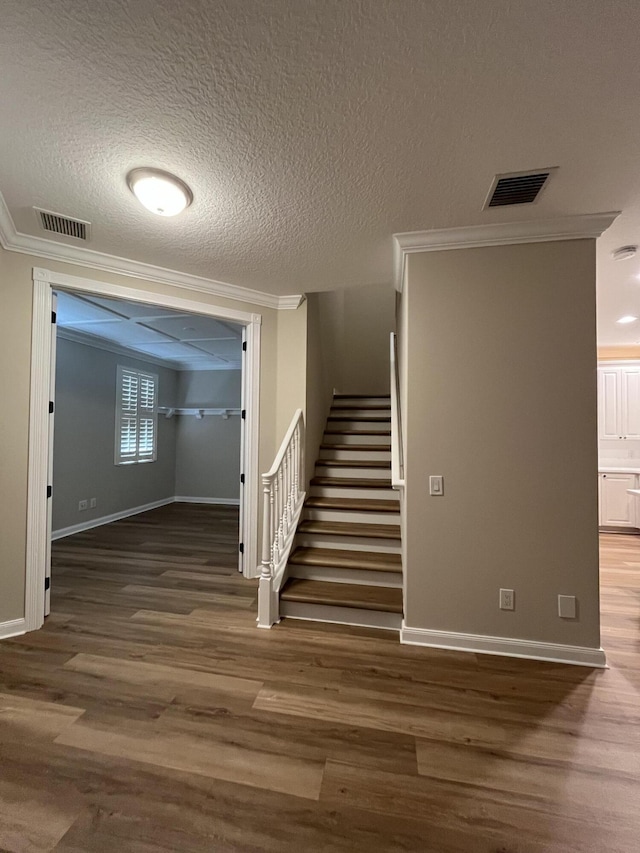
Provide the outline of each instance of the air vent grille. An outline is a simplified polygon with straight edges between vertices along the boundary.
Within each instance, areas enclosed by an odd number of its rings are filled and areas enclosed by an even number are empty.
[[[77,239],[83,241],[88,241],[90,232],[90,223],[36,208],[36,212],[41,226],[45,231]]]
[[[485,208],[489,208],[512,205],[530,204],[536,201],[550,176],[552,169],[547,169],[521,173],[505,174],[496,176],[489,193]]]

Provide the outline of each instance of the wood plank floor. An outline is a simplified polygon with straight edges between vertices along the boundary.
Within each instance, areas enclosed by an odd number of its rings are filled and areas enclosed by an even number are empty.
[[[255,629],[255,585],[236,574],[236,512],[225,508],[177,504],[54,543],[52,614],[41,631],[0,643],[0,850],[15,853],[198,851],[414,851],[422,853],[631,853],[640,850],[640,537],[602,535],[603,641],[612,668],[606,671],[400,646],[396,636],[380,631],[286,621],[268,632]]]

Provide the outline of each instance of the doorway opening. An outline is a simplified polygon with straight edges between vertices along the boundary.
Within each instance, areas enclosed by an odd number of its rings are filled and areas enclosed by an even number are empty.
[[[260,316],[208,304],[34,269],[34,313],[30,435],[26,609],[27,631],[40,627],[48,610],[52,540],[173,502],[227,504],[239,507],[238,568],[247,578],[257,575],[257,453]],[[56,359],[65,396],[56,403]],[[56,413],[60,419],[58,432],[55,426]]]

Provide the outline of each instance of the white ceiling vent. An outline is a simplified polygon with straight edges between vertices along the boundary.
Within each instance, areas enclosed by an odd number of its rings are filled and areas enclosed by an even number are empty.
[[[483,209],[512,205],[529,204],[537,201],[551,174],[558,167],[545,169],[533,170],[525,172],[501,174],[496,175],[492,183],[486,200]]]
[[[85,221],[64,216],[50,211],[34,208],[36,212],[40,226],[45,231],[83,241],[88,241],[90,237],[90,223]]]

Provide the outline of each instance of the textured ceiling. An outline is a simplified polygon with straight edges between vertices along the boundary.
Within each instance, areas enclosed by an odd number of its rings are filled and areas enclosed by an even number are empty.
[[[391,280],[391,233],[406,231],[620,209],[626,212],[607,238],[616,243],[640,240],[640,120],[639,3],[635,0],[180,0],[3,0],[0,30],[0,187],[19,231],[39,235],[32,205],[91,220],[93,249],[272,293],[294,293]],[[138,206],[123,180],[129,169],[144,164],[170,170],[189,182],[195,197],[192,207],[175,220],[154,217]],[[536,206],[481,210],[494,173],[549,166],[560,167]],[[603,293],[624,292],[626,286],[604,253],[599,267]]]
[[[202,315],[193,315],[139,303],[87,295],[79,296],[59,291],[57,297],[57,325],[62,336],[99,347],[103,345],[121,347],[136,352],[146,359],[152,359],[176,370],[216,370],[241,369],[242,347],[242,328],[236,324]]]

